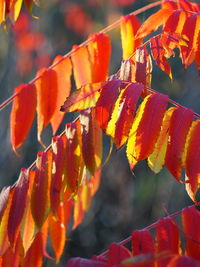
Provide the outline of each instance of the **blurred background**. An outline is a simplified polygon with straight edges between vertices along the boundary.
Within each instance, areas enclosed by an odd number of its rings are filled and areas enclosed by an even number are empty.
[[[90,257],[95,254],[99,254],[106,250],[111,242],[118,242],[130,235],[133,230],[141,229],[155,221],[159,218],[166,215],[166,211],[172,213],[192,203],[186,193],[183,185],[178,183],[165,168],[157,175],[151,172],[145,161],[138,164],[132,174],[130,171],[124,149],[118,151],[114,148],[110,160],[103,168],[101,185],[83,222],[76,230],[67,234],[66,249],[59,265],[63,267],[68,258],[77,256],[84,257]],[[41,2],[41,7],[34,7],[32,17],[24,8],[15,25],[10,25],[6,30],[0,28],[0,104],[12,95],[14,88],[23,82],[27,82],[33,79],[38,69],[49,66],[57,55],[63,55],[70,51],[74,44],[79,44],[87,39],[88,34],[97,32],[117,20],[123,15],[127,14],[154,1],[124,0],[50,0]],[[10,144],[9,117],[11,104],[0,112],[0,138],[1,142],[0,149],[0,189],[4,186],[13,184],[17,179],[21,167],[27,168],[36,158],[37,152],[43,148],[37,143],[36,120],[25,143],[19,150],[19,157],[14,153]],[[173,77],[173,82],[157,67],[153,68],[152,89],[167,94],[174,100],[200,114],[200,83],[195,63],[186,70],[183,69],[179,57],[170,59],[172,65]],[[112,41],[112,55],[110,69],[110,74],[114,73],[119,69],[121,60],[121,44],[119,28],[108,33]],[[46,146],[50,143],[52,132],[48,126],[43,135]],[[158,8],[154,8],[137,16],[142,22]],[[109,149],[109,139],[104,137],[104,155]],[[56,266],[49,260],[45,260],[44,266]],[[63,130],[66,121],[72,118],[66,118],[57,134]]]

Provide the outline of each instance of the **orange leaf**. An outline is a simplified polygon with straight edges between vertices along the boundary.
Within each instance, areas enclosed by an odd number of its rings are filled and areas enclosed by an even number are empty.
[[[81,130],[82,142],[82,151],[85,164],[87,168],[91,173],[92,174],[94,174],[95,170],[99,167],[101,163],[102,153],[102,132],[98,125],[96,121],[95,110],[87,109],[89,110],[82,111],[80,115]]]
[[[42,267],[43,255],[43,238],[42,233],[38,232],[35,237],[30,248],[28,250],[24,259],[23,266],[34,267]]]
[[[49,211],[49,200],[50,196],[49,195],[51,178],[52,166],[52,152],[39,152],[38,155],[37,159],[36,164],[37,169],[36,170],[35,181],[33,185],[33,187],[31,199],[31,209],[34,220],[38,228],[41,228],[43,224],[47,217],[47,215]]]
[[[25,84],[21,84],[20,86],[15,89],[14,94],[18,94],[17,95],[14,99],[11,114],[10,120],[11,138],[11,143],[13,147],[14,150],[20,146],[26,138],[28,133],[30,129],[34,118],[36,107],[36,90],[34,84],[30,84],[26,85]]]
[[[78,193],[78,188],[82,178],[83,169],[84,167],[82,155],[81,150],[82,150],[81,137],[80,121],[78,119],[76,122],[68,123],[66,126],[66,135],[67,139],[66,150],[66,182],[68,186],[69,191],[74,194]]]
[[[151,234],[148,230],[137,230],[132,233],[132,252],[134,256],[137,255],[151,253],[155,252],[154,251],[154,245],[153,238]]]
[[[127,145],[127,155],[131,169],[138,162],[136,161],[144,159],[149,156],[148,155],[152,153],[160,131],[163,117],[167,106],[168,98],[167,96],[162,94],[156,93],[146,97],[138,109],[136,116],[129,134],[129,137]]]
[[[195,195],[200,185],[200,153],[199,149],[197,149],[200,145],[200,120],[197,120],[193,122],[187,138],[188,139],[187,143],[188,143],[186,154],[185,165],[185,170],[187,179],[189,183],[186,187],[187,190],[190,197],[195,201]]]
[[[31,209],[31,196],[34,180],[35,182],[35,171],[31,170],[29,170],[29,178],[28,176],[29,182],[29,187],[26,202],[26,206],[23,219],[21,223],[20,230],[20,236],[21,234],[24,250],[25,255],[30,246],[33,240],[34,235],[35,231],[35,224],[34,220],[32,216]]]
[[[58,208],[58,215],[56,219],[56,217],[52,215],[50,216],[49,229],[50,236],[51,242],[56,258],[56,262],[58,263],[63,251],[65,244],[65,239],[66,229],[64,223],[64,213],[63,202],[61,202]]]
[[[117,80],[112,80],[114,81],[110,81],[103,86],[100,96],[96,104],[95,110],[96,112],[96,118],[101,128],[104,130],[106,129],[108,122],[111,116],[114,105],[116,100],[119,93],[120,87],[122,83],[121,81]]]
[[[111,43],[108,35],[103,33],[97,33],[89,35],[89,40],[91,37],[92,41],[89,41],[87,45],[89,53],[89,58],[91,65],[92,78],[92,82],[99,82],[107,80],[109,69],[110,58],[111,52]],[[85,70],[85,66],[83,70],[82,68],[81,71],[82,73],[84,69]],[[88,79],[88,83],[90,82]]]
[[[167,21],[166,22],[164,29],[163,27],[163,32],[174,33],[182,34],[181,33],[186,20],[187,16],[186,12],[182,10],[175,10],[169,17]]]
[[[76,51],[72,54],[71,58],[73,67],[74,77],[77,89],[84,85],[90,83],[92,83],[92,75],[91,64],[89,60],[89,53],[87,47],[84,46],[82,47],[75,46],[72,48]]]
[[[199,254],[200,248],[200,227],[199,229],[200,221],[200,211],[193,206],[183,209],[182,214],[182,218],[183,230],[186,244],[185,251],[185,255],[186,255],[193,258],[197,260],[200,260],[200,252]]]
[[[140,24],[140,23],[138,19],[133,15],[127,15],[122,17],[120,22],[121,34],[122,47],[123,55],[123,59],[129,59],[129,57],[133,54],[136,49],[141,43],[141,39],[137,39],[135,38],[138,28],[139,30]]]
[[[61,111],[66,112],[72,112],[81,110],[93,107],[95,106],[98,99],[100,95],[100,91],[101,91],[103,86],[110,83],[111,82],[98,82],[100,83],[88,84],[86,85],[81,87],[81,88],[72,93],[66,100],[61,108]]]
[[[66,146],[67,140],[66,136],[54,136],[52,145],[53,151],[53,168],[52,179],[50,189],[50,193],[51,209],[54,215],[58,214],[57,213],[57,210],[59,206],[61,199],[61,190],[63,189],[63,185],[65,162]]]
[[[136,36],[138,38],[143,38],[145,37],[153,31],[156,31],[158,28],[159,27],[165,24],[165,23],[171,14],[172,14],[173,10],[166,8],[162,9],[161,9],[149,17],[142,25],[139,29]]]
[[[5,10],[6,4],[4,0],[0,1],[0,26],[5,19]]]
[[[169,253],[169,257],[163,258],[164,259],[161,258],[158,262],[158,266],[162,267],[163,266],[168,266],[168,264],[170,260],[170,255],[179,254],[180,250],[180,245],[179,230],[174,220],[168,217],[166,218],[161,218],[158,222],[156,228],[156,230],[157,250],[158,254],[163,252],[165,251]]]
[[[64,60],[62,56],[58,56],[54,59],[53,64],[55,64],[61,60],[63,60],[61,62],[54,67],[53,68],[57,76],[57,88],[58,86],[57,94],[55,111],[52,116],[51,120],[50,120],[53,132],[53,134],[55,134],[61,123],[64,115],[60,110],[60,108],[63,103],[64,99],[69,96],[71,88],[71,80],[70,80],[72,72],[72,68],[71,63],[69,58],[65,58]]]
[[[182,107],[180,107],[175,109],[171,117],[169,132],[169,138],[166,155],[165,162],[166,165],[169,170],[175,178],[179,181],[180,181],[181,172],[183,165],[183,163],[181,159],[182,158],[182,154],[184,150],[184,146],[186,141],[186,137],[192,122],[194,115],[194,113],[189,109]]]
[[[51,119],[56,109],[57,102],[57,98],[58,92],[57,94],[58,89],[57,84],[57,76],[55,71],[51,69],[42,69],[38,71],[37,76],[41,76],[41,77],[37,79],[35,83],[37,90],[37,106],[38,126],[38,139],[41,143],[41,134],[44,128],[47,126]]]
[[[184,0],[177,0],[177,2],[178,8],[189,11],[194,11],[193,8],[192,2],[191,4],[190,1]]]
[[[14,190],[13,195],[12,202],[9,214],[8,225],[8,234],[9,240],[12,246],[14,246],[18,236],[21,222],[22,219],[24,214],[27,196],[28,189],[29,185],[29,177],[28,173],[29,171],[25,169],[21,169],[20,175],[17,182],[13,187],[12,190]]]
[[[121,111],[118,118],[116,122],[115,134],[114,138],[115,138],[116,145],[118,148],[123,145],[126,141],[128,137],[134,118],[134,114],[136,109],[136,105],[144,87],[140,84],[134,83],[129,85],[128,85],[121,96],[120,102],[121,102],[119,107]]]

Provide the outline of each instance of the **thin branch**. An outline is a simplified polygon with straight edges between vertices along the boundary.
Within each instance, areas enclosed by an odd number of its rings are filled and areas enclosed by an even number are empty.
[[[146,6],[139,9],[129,14],[131,15],[137,15],[142,13],[148,10],[161,4],[163,2],[161,1],[157,1],[157,2],[146,5]],[[101,30],[99,33],[106,33],[114,29],[118,26],[120,25],[121,19],[120,17],[120,19],[116,21],[112,24]],[[51,69],[55,67],[68,57],[69,57],[74,53],[76,52],[76,49],[72,49],[71,51],[66,54],[59,60],[55,63],[49,66],[48,69]],[[18,94],[14,94],[11,96],[1,104],[0,105],[0,110],[4,109],[7,105],[9,105]],[[89,42],[93,40],[93,38],[90,38],[88,39],[79,45],[79,48],[84,46],[88,44]],[[41,74],[30,81],[28,84],[31,84],[37,81],[41,76]]]
[[[142,229],[142,230],[146,230],[155,229],[157,227],[158,223],[158,221],[156,221],[156,222]],[[118,244],[120,245],[124,245],[132,240],[132,236],[130,236],[120,242]],[[172,218],[177,216],[181,214],[182,212],[182,210],[180,210],[176,212],[165,217],[166,218]],[[102,257],[103,255],[104,257],[107,256],[108,252],[108,251],[107,249],[106,251],[99,255],[100,256]],[[195,206],[194,204],[189,207]]]

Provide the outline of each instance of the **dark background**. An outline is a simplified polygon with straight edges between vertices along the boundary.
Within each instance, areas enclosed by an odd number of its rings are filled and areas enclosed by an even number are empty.
[[[118,242],[130,235],[134,229],[140,229],[152,223],[161,217],[166,215],[166,211],[172,213],[192,203],[187,194],[183,185],[178,183],[165,168],[157,175],[151,172],[145,161],[138,164],[134,171],[134,175],[130,172],[124,149],[118,151],[114,148],[110,160],[103,168],[102,179],[100,189],[93,200],[91,208],[86,215],[82,225],[72,232],[70,230],[66,237],[71,240],[66,243],[66,248],[59,266],[64,266],[67,258],[76,256],[85,257],[90,257],[94,254],[98,255],[108,248],[109,244],[114,241]],[[87,39],[88,34],[99,31],[124,15],[146,5],[149,1],[119,0],[53,0],[44,1],[40,8],[34,7],[33,11],[34,19],[24,8],[14,28],[11,24],[5,29],[0,29],[0,99],[1,103],[13,93],[13,89],[23,82],[28,82],[33,78],[38,69],[49,66],[56,55],[63,55],[69,51],[74,44],[79,44]],[[11,104],[0,112],[0,187],[13,184],[16,180],[22,167],[26,168],[35,160],[37,152],[42,149],[37,141],[36,126],[36,120],[31,131],[23,146],[19,150],[20,156],[16,156],[10,145],[9,120]],[[170,59],[173,72],[173,82],[155,65],[153,71],[152,89],[169,95],[172,99],[185,106],[191,108],[196,112],[200,113],[200,85],[196,65],[191,65],[187,70],[183,69],[179,57]],[[110,74],[115,73],[120,68],[121,54],[121,45],[119,27],[109,33],[112,43],[112,56],[110,68]],[[43,135],[46,146],[51,142],[51,130],[48,126]],[[158,8],[142,13],[138,18],[143,21]],[[104,154],[108,151],[109,139],[104,137]],[[56,266],[50,261],[45,259],[44,266]],[[59,133],[64,129],[66,119],[60,128]]]

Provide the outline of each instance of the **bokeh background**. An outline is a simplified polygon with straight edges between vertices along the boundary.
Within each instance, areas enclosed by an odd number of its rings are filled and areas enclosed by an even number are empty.
[[[77,256],[84,257],[90,257],[95,254],[99,254],[106,250],[111,242],[117,242],[129,236],[134,229],[141,229],[157,220],[168,212],[172,213],[192,203],[185,191],[184,185],[178,183],[165,168],[157,175],[151,172],[145,161],[138,164],[132,174],[129,168],[124,149],[118,151],[114,148],[110,160],[103,168],[101,185],[83,222],[75,231],[67,233],[66,249],[59,265],[63,267],[68,258]],[[24,7],[15,25],[8,25],[6,29],[0,29],[0,103],[12,95],[13,89],[20,84],[31,80],[38,69],[49,66],[57,54],[63,55],[70,51],[74,44],[79,44],[87,39],[88,34],[97,32],[118,19],[123,15],[127,14],[154,1],[123,0],[49,0],[41,2],[41,7],[33,7],[32,17]],[[27,167],[36,159],[37,151],[43,149],[37,141],[36,126],[36,120],[25,143],[19,150],[19,157],[14,153],[10,144],[9,117],[11,105],[0,111],[0,190],[3,186],[12,185],[17,179],[21,167]],[[192,65],[186,70],[182,69],[181,60],[177,57],[171,59],[173,74],[173,82],[157,67],[153,68],[152,88],[160,92],[167,94],[174,100],[187,107],[192,108],[195,112],[200,113],[200,83],[196,65]],[[109,33],[112,43],[112,55],[110,69],[110,74],[114,73],[119,69],[121,60],[121,44],[119,27]],[[52,131],[48,126],[43,135],[46,146],[50,143]],[[138,17],[142,22],[158,8],[154,8],[145,12]],[[109,139],[104,136],[104,155],[109,151]],[[73,119],[72,117],[66,117],[57,134],[59,134],[68,120]],[[56,266],[48,259],[44,261],[44,266]]]

